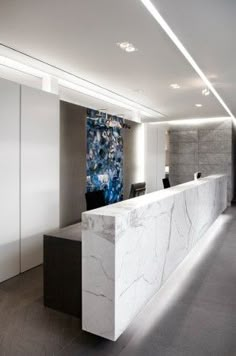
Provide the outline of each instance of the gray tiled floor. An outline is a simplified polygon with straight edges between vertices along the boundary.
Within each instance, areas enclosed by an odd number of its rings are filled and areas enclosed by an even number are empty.
[[[42,301],[42,268],[40,267],[0,284],[0,356],[31,356],[45,355],[72,356],[76,355],[97,356],[168,356],[209,356],[236,356],[236,207],[231,207],[220,217],[208,234],[206,242],[199,245],[190,257],[184,262],[161,290],[138,316],[132,324],[116,343],[110,342],[90,334],[81,331],[80,320],[44,307]]]

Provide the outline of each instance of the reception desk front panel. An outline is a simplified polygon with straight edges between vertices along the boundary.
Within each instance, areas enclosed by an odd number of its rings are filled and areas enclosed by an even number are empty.
[[[162,191],[156,192],[91,211],[83,214],[82,249],[82,321],[84,330],[114,341],[122,334],[136,315],[147,303],[187,255],[215,220],[227,208],[227,177],[223,175],[217,175],[184,184]]]

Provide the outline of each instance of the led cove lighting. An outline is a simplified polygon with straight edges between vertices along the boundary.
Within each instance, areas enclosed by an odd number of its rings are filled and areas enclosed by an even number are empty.
[[[39,78],[44,78],[47,74],[39,70],[33,68],[29,66],[11,59],[3,56],[0,56],[0,65],[25,73]]]
[[[159,117],[163,115],[157,111],[148,108],[140,104],[134,102],[124,97],[121,97],[117,94],[81,79],[80,80],[84,85],[77,84],[73,82],[73,80],[78,82],[78,78],[72,75],[69,76],[72,81],[64,79],[63,78],[64,74],[62,70],[58,69],[55,75],[36,69],[35,68],[3,56],[0,56],[0,65],[7,67],[21,72],[27,74],[37,77],[43,80],[53,78],[57,80],[59,85],[76,91],[81,93],[103,101],[112,104],[129,110],[135,113],[139,113],[147,117]],[[47,66],[52,70],[51,69],[50,65]],[[34,61],[37,62],[37,60]]]
[[[141,2],[153,17],[166,33],[180,51],[191,65],[209,89],[214,95],[229,115],[233,118],[235,117],[221,97],[208,79],[190,54],[178,38],[164,19],[150,0],[140,0]]]
[[[175,119],[167,121],[152,122],[148,124],[153,125],[169,125],[167,124],[176,125],[188,125],[186,126],[193,125],[206,124],[214,122],[217,123],[223,122],[227,120],[231,120],[231,118],[227,116],[228,117],[222,117],[204,118],[198,118],[180,119],[182,120],[176,119]]]
[[[64,87],[81,93],[109,103],[129,110],[138,112],[138,111],[142,114],[149,117],[153,117],[155,112],[144,110],[142,106],[137,104],[132,105],[130,104],[128,99],[123,101],[124,100],[121,101],[103,94],[77,84],[61,79],[58,80],[59,85],[63,86]],[[156,116],[158,114],[156,113],[155,113]]]

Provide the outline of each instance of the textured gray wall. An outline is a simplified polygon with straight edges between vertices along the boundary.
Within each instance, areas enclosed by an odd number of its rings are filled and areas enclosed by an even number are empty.
[[[137,183],[138,178],[137,177],[137,170],[139,164],[136,150],[137,148],[139,137],[139,131],[141,128],[141,124],[137,123],[127,120],[124,121],[132,128],[130,129],[122,129],[124,153],[123,171],[124,179],[123,183],[124,185],[124,199],[128,199],[130,191],[131,183]]]
[[[86,210],[85,198],[86,182],[86,108],[65,102],[61,101],[60,104],[60,225],[62,227],[81,221],[81,212]]]
[[[170,124],[169,128],[170,172],[170,180],[172,185],[180,184],[192,180],[194,172],[201,171],[203,176],[220,173],[224,173],[228,174],[228,200],[231,201],[232,197],[232,121],[229,119],[218,121],[213,119],[212,122],[206,121],[206,122],[187,124]]]

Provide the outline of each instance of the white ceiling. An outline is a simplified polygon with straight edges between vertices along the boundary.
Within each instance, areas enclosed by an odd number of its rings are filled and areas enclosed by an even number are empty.
[[[164,114],[169,119],[203,117],[215,117],[226,116],[226,113],[213,95],[202,97],[201,92],[205,85],[175,46],[143,6],[139,0],[61,0],[24,0],[18,1],[0,0],[0,42],[41,60],[65,70]],[[229,46],[234,46],[233,35],[233,11],[235,7],[234,0],[190,0],[155,0],[159,10],[208,77],[213,82],[228,105],[236,114],[236,105],[233,99],[236,74],[233,69],[233,52]],[[137,52],[128,54],[120,50],[115,43],[128,40],[138,48]],[[168,86],[172,83],[178,83],[182,89],[174,90]],[[203,103],[203,108],[196,108],[195,103]],[[85,101],[89,107],[89,99]]]
[[[235,40],[236,26],[235,18],[236,14],[236,0],[180,0],[176,1],[170,0],[153,0],[153,2],[167,22],[171,25],[172,29],[182,42],[194,58],[200,67],[225,101],[230,110],[236,115],[236,103],[235,99],[236,85],[236,42]]]

